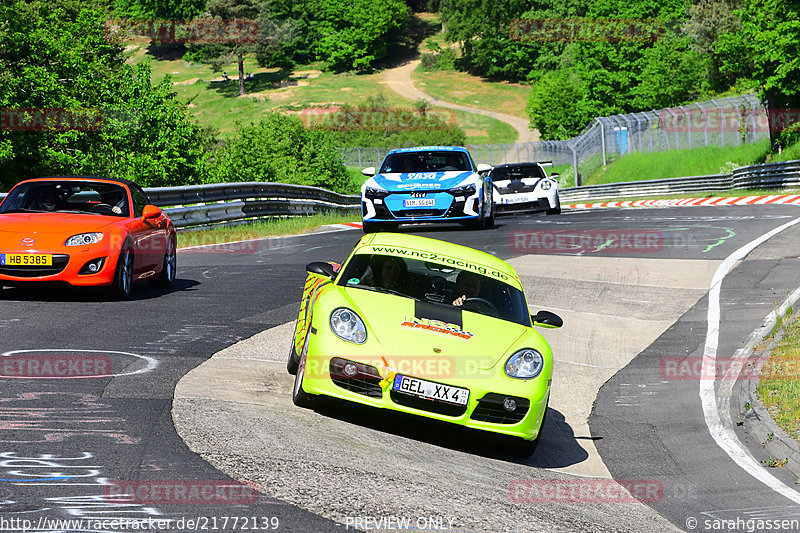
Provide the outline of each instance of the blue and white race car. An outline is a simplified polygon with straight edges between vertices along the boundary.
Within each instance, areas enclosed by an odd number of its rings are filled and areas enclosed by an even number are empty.
[[[395,229],[399,223],[450,221],[469,224],[481,228],[491,227],[494,222],[493,189],[491,180],[488,176],[489,165],[475,165],[468,151],[464,147],[444,146],[432,146],[398,149],[389,151],[377,173],[374,167],[364,168],[362,173],[370,178],[362,185],[362,208],[363,228],[365,233]]]

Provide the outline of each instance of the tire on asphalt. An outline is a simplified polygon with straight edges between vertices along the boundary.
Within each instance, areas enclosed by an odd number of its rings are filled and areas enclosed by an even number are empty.
[[[177,259],[177,245],[175,237],[170,237],[168,241],[161,272],[158,277],[152,280],[151,283],[154,287],[161,288],[167,288],[171,287],[176,277]]]
[[[126,241],[121,250],[118,259],[111,291],[112,295],[117,299],[122,300],[126,300],[131,297],[133,285],[133,265],[134,256],[131,244]]]
[[[304,353],[300,359],[294,381],[292,392],[292,401],[296,406],[304,408],[313,408],[315,404],[315,396],[307,393],[302,389],[302,384],[305,373],[306,359],[306,354]]]

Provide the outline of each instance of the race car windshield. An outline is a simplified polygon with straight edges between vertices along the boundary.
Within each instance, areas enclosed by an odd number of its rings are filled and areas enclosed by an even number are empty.
[[[509,180],[519,180],[529,178],[539,179],[545,177],[543,170],[537,165],[521,165],[519,166],[513,166],[495,167],[492,171],[491,176],[494,181]]]
[[[502,281],[472,270],[456,268],[433,262],[382,254],[357,254],[348,262],[338,280],[338,285],[350,288],[389,293],[419,300],[454,306],[464,310],[524,325],[530,327],[530,317],[522,291]]]
[[[37,181],[18,185],[12,190],[0,206],[0,213],[39,212],[72,213],[91,214],[122,217],[130,216],[128,196],[124,187],[113,183],[70,181]]]
[[[420,151],[416,152],[407,152],[391,154],[385,159],[379,173],[407,173],[453,171],[471,171],[472,167],[468,156],[465,152],[455,151]]]

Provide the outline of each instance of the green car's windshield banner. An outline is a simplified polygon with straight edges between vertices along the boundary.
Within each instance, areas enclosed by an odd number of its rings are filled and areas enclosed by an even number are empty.
[[[365,253],[368,249],[375,253],[422,259],[422,260],[431,261],[475,272],[508,282],[514,278],[508,274],[461,258],[454,258],[439,253],[398,247],[378,246],[367,246],[358,253]]]

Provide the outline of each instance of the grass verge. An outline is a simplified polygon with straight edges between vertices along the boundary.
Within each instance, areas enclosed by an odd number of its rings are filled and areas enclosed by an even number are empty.
[[[412,74],[412,79],[420,90],[436,98],[461,105],[490,110],[526,119],[529,118],[525,110],[525,106],[530,90],[530,86],[520,84],[489,82],[477,76],[458,71],[424,71],[418,66]]]
[[[781,195],[800,194],[800,189],[738,189],[734,190],[697,192],[679,194],[651,196],[638,196],[606,199],[590,200],[584,200],[573,202],[562,201],[564,205],[575,203],[585,204],[609,202],[637,201],[644,200],[663,200],[693,198],[730,197],[760,196],[765,195]]]
[[[757,143],[728,147],[718,147],[714,146],[649,153],[633,153],[620,157],[605,167],[600,167],[590,172],[582,181],[582,185],[590,185],[654,179],[727,173],[737,167],[764,162],[769,151],[769,142],[765,140]]]
[[[204,245],[216,245],[260,238],[301,234],[321,227],[328,224],[336,224],[361,220],[359,211],[354,211],[353,214],[346,215],[338,214],[321,214],[305,217],[283,218],[273,219],[235,226],[181,231],[178,238],[180,248]]]
[[[797,369],[800,364],[800,321],[795,317],[782,319],[786,322],[783,331],[783,335],[777,345],[772,350],[762,369],[760,381],[757,390],[759,397],[774,420],[785,432],[796,440],[800,441],[800,376]],[[789,308],[787,316],[792,314]]]

